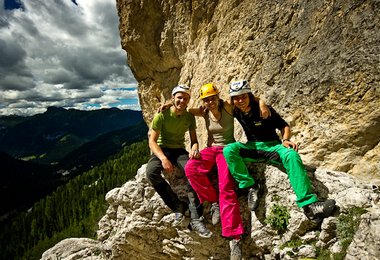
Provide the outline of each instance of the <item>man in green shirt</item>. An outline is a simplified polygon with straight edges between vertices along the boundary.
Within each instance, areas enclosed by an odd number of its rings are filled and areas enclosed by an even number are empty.
[[[178,167],[184,177],[184,168],[189,158],[199,158],[198,143],[196,133],[196,124],[194,116],[186,110],[190,99],[190,91],[188,87],[183,85],[179,85],[174,88],[172,92],[172,99],[173,105],[168,109],[155,115],[151,125],[149,140],[149,146],[153,154],[147,164],[146,174],[149,181],[168,207],[175,213],[175,217],[174,226],[178,226],[184,219],[184,213],[189,207],[191,220],[190,227],[202,237],[210,237],[212,234],[204,225],[202,221],[202,209],[197,196],[189,184],[187,190],[189,201],[189,205],[179,199],[177,195],[166,181],[161,174],[164,169],[169,174],[173,174],[174,166]],[[184,142],[185,140],[185,133],[188,131],[190,135],[191,147],[190,154],[186,151]]]

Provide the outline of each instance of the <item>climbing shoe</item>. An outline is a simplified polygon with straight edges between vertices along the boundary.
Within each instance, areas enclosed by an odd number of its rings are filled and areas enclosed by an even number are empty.
[[[180,226],[183,222],[185,218],[185,216],[180,212],[175,212],[175,219],[172,224],[175,228],[176,227]]]
[[[241,260],[242,258],[241,240],[242,239],[233,239],[229,242],[230,250],[230,260]]]
[[[199,236],[206,238],[210,238],[212,234],[212,232],[206,228],[204,224],[203,223],[203,217],[202,217],[198,219],[191,219],[190,224],[189,226],[191,230],[195,231]]]
[[[248,203],[248,207],[250,211],[254,211],[258,206],[258,199],[259,187],[260,186],[256,185],[250,188],[249,187],[248,197],[247,195]]]
[[[309,219],[313,221],[314,222],[320,222],[325,218],[331,215],[335,208],[335,204],[336,204],[335,200],[329,199],[328,200],[321,202],[323,201],[313,203],[303,207],[304,213],[307,217]]]

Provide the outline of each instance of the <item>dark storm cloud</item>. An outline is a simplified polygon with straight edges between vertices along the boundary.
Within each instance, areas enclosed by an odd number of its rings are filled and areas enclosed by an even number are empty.
[[[28,88],[34,86],[32,74],[27,67],[25,63],[26,53],[22,47],[16,42],[8,42],[4,40],[0,39],[0,90],[23,90]]]
[[[113,51],[102,51],[98,49],[94,48],[92,49],[81,48],[77,49],[73,49],[63,55],[62,56],[60,61],[63,68],[75,75],[75,81],[78,81],[78,77],[84,81],[87,81],[88,84],[96,84],[100,83],[105,79],[112,77],[113,74],[123,75],[124,73],[125,58],[119,52]]]
[[[17,66],[20,65],[25,66],[24,62],[25,56],[26,58],[26,53],[22,47],[16,42],[11,43],[4,40],[0,39],[0,67],[6,69],[4,68],[12,69]]]
[[[0,10],[0,102],[0,115],[16,113],[21,114],[31,114],[43,111],[46,107],[53,105],[87,109],[95,106],[106,107],[115,104],[122,98],[126,99],[132,98],[136,101],[134,107],[138,109],[136,86],[136,82],[130,70],[126,64],[126,53],[121,49],[118,28],[118,17],[114,0],[70,1],[55,0],[49,1],[38,0],[28,1],[20,1],[23,9]]]

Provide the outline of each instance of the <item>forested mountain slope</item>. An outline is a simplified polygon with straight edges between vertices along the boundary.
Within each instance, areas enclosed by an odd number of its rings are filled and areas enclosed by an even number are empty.
[[[78,176],[71,180],[66,184],[58,188],[50,195],[34,204],[32,208],[26,212],[15,213],[9,218],[0,222],[0,243],[1,247],[0,254],[0,259],[40,259],[42,252],[64,238],[69,237],[94,237],[97,229],[97,223],[104,214],[107,207],[105,200],[105,194],[111,189],[121,185],[136,174],[138,168],[148,160],[149,154],[148,146],[146,141],[140,142],[125,146],[122,151],[102,164]]]
[[[90,168],[100,164],[111,156],[116,154],[126,145],[146,139],[148,128],[144,121],[140,120],[137,124],[101,135],[91,141],[87,142],[68,154],[58,162],[51,164],[40,164],[33,161],[26,161],[15,159],[4,153],[0,153],[0,164],[3,165],[0,175],[0,202],[2,206],[0,209],[0,216],[8,213],[13,210],[24,210],[31,206],[35,202],[49,194],[59,186]]]

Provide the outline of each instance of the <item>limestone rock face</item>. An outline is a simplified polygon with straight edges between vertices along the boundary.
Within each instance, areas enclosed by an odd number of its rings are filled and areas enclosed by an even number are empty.
[[[49,260],[68,259],[81,259],[90,260],[101,259],[100,253],[101,254],[100,244],[98,241],[86,238],[69,238],[62,241],[57,244],[52,248],[44,252],[41,259]],[[97,258],[98,255],[100,258]]]
[[[367,213],[362,216],[361,226],[359,226],[359,232],[357,232],[354,238],[354,242],[351,244],[347,253],[347,259],[359,259],[358,257],[362,257],[360,259],[374,259],[379,258],[380,240],[378,240],[378,235],[380,231],[380,219],[379,215],[380,211],[378,210],[376,211]],[[374,243],[368,243],[368,241],[372,241]]]
[[[182,1],[168,0],[117,0],[122,44],[128,55],[128,62],[139,84],[138,90],[140,102],[146,121],[150,122],[158,106],[170,97],[170,91],[178,82],[192,86],[192,100],[190,106],[199,106],[198,91],[202,84],[212,82],[218,84],[223,98],[227,98],[228,82],[244,78],[249,80],[255,94],[273,106],[292,126],[294,141],[301,143],[300,150],[303,159],[307,164],[351,173],[366,178],[380,178],[380,64],[380,5],[378,1],[369,0],[359,1],[311,1],[205,0]],[[199,120],[199,139],[205,144],[205,128]]]
[[[308,172],[313,188],[320,199],[331,198],[337,200],[337,209],[331,217],[325,219],[319,226],[308,220],[295,203],[295,197],[285,173],[271,166],[257,165],[255,169],[255,177],[262,187],[258,209],[251,215],[247,207],[246,196],[239,196],[241,212],[244,222],[246,234],[243,240],[243,259],[288,259],[313,258],[319,249],[332,253],[347,253],[347,259],[380,259],[379,191],[375,190],[376,186],[362,182],[349,174],[319,169]],[[106,197],[109,206],[106,215],[99,221],[98,240],[80,239],[66,239],[44,253],[42,260],[65,259],[90,259],[94,260],[117,259],[229,259],[230,250],[228,240],[221,237],[221,225],[212,226],[209,210],[210,205],[206,205],[204,214],[206,226],[214,233],[211,238],[201,238],[185,226],[173,228],[174,214],[164,204],[160,197],[149,184],[145,176],[145,164],[138,171],[136,177],[119,188],[111,190]],[[343,250],[344,237],[338,235],[339,227],[353,228],[350,224],[339,219],[355,207],[365,209],[367,213],[357,216],[359,227],[349,247]],[[276,204],[286,208],[290,216],[289,223],[284,233],[280,233],[265,221],[271,217],[271,210]],[[301,242],[298,246],[294,241]]]

